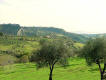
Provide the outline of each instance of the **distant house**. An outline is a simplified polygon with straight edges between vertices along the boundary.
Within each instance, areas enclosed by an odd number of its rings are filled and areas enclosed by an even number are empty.
[[[17,31],[17,36],[25,36],[25,32],[23,27],[20,28],[22,29],[19,29],[18,33]]]
[[[50,38],[50,36],[48,35],[46,36],[44,37],[46,38]]]

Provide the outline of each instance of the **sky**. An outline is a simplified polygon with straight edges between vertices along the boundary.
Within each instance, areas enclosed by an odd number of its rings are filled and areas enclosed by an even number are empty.
[[[0,0],[0,24],[5,23],[14,23],[19,24],[23,26],[35,26],[50,27],[55,27],[64,29],[69,32],[82,33],[106,33],[106,0]]]

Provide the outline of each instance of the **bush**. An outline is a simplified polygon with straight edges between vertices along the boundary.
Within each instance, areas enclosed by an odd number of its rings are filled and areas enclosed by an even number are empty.
[[[4,33],[0,32],[0,36],[3,36],[3,34]]]
[[[23,55],[20,59],[20,62],[25,63],[29,62],[29,57],[27,55]]]

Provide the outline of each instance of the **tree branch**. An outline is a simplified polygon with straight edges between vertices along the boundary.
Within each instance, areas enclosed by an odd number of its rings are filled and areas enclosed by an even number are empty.
[[[50,70],[52,70],[50,63],[49,64]]]
[[[101,73],[103,73],[101,66],[99,61],[98,60],[98,64],[100,72]]]
[[[55,63],[59,60],[55,60],[53,64],[54,67]]]

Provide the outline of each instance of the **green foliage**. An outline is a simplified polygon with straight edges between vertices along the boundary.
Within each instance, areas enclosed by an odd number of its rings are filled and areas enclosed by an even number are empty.
[[[41,48],[37,53],[35,52],[33,56],[35,55],[35,60],[36,58],[35,62],[37,63],[38,67],[44,67],[42,66],[52,65],[58,62],[60,62],[66,60],[67,60],[69,54],[68,53],[68,48],[62,40],[62,42],[60,41],[61,42],[57,41],[49,41],[45,43],[44,43]]]
[[[29,62],[29,59],[27,55],[23,55],[20,59],[20,62],[25,63]]]
[[[40,47],[39,42],[40,41],[35,38],[27,37],[28,38],[24,37],[9,36],[4,36],[0,37],[0,56],[1,54],[4,58],[2,61],[2,65],[4,63],[6,66],[8,63],[4,61],[8,61],[9,60],[5,60],[7,56],[4,55],[9,55],[17,58],[16,62],[21,62],[26,63],[24,62],[29,62],[29,59],[32,54],[33,49],[34,50],[38,50]],[[25,55],[27,56],[22,56]],[[14,61],[13,63],[15,63]]]
[[[105,47],[106,41],[106,40],[103,39],[105,38],[95,38],[97,39],[92,39],[87,42],[83,49],[83,54],[85,57],[88,64],[96,63],[97,60],[106,59],[105,51],[106,45]]]
[[[38,42],[42,45],[48,41],[48,39],[42,39]]]
[[[92,39],[89,41],[87,43],[84,47],[83,51],[84,55],[85,58],[87,63],[89,64],[87,65],[91,65],[92,63],[96,63],[98,65],[100,72],[101,76],[101,80],[104,80],[104,77],[106,79],[104,76],[105,76],[106,62],[106,39],[104,38],[95,38],[97,39]],[[101,63],[105,64],[104,65],[103,69],[102,70]]]
[[[56,40],[51,40],[49,41],[44,41],[41,48],[37,53],[35,51],[33,56],[32,54],[32,57],[35,58],[35,63],[36,61],[37,68],[46,67],[44,66],[49,66],[50,69],[49,80],[52,80],[52,75],[54,67],[55,64],[58,63],[63,65],[64,67],[67,63],[68,65],[68,59],[66,58],[69,58],[69,46],[67,46],[67,45],[64,41],[58,40],[60,41]]]
[[[3,34],[4,33],[0,32],[0,36],[3,36]]]

